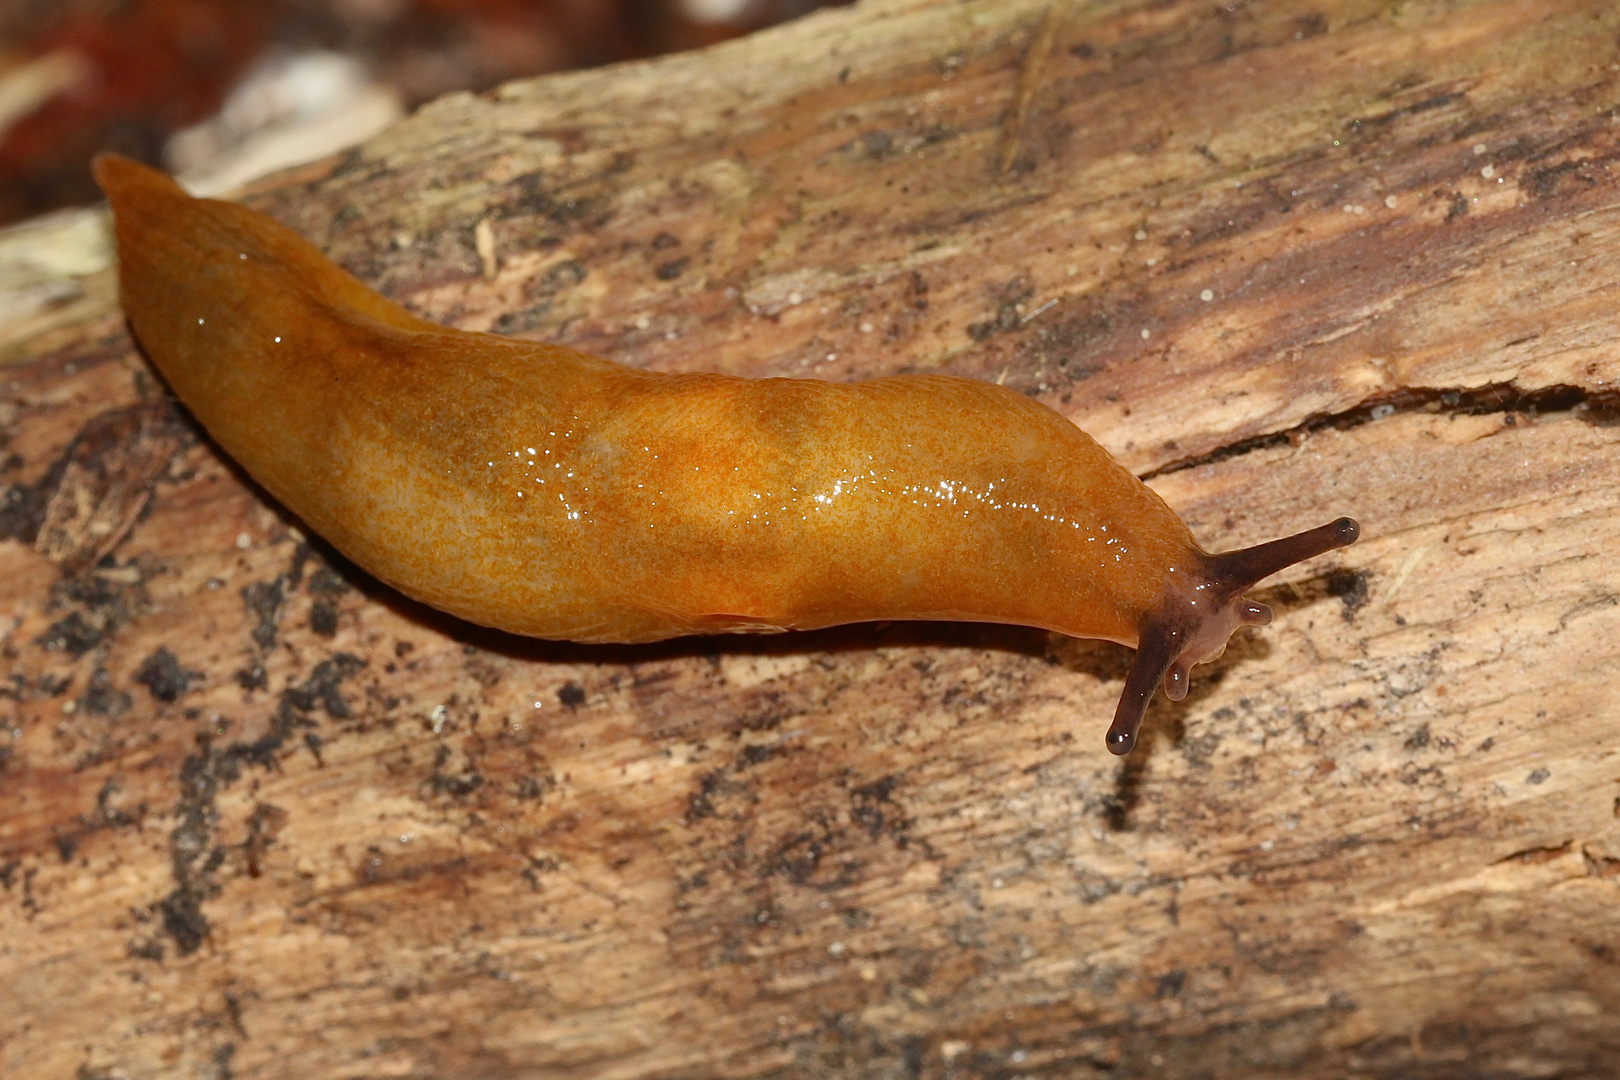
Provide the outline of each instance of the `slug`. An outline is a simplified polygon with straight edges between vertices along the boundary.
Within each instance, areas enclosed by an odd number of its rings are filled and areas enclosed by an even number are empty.
[[[114,211],[122,304],[135,337],[178,398],[258,483],[356,564],[407,595],[467,620],[522,635],[596,643],[640,643],[687,635],[798,630],[874,620],[963,620],[1026,625],[1137,649],[1105,743],[1114,754],[1129,753],[1155,687],[1181,700],[1192,664],[1218,657],[1235,628],[1268,624],[1272,612],[1241,592],[1284,567],[1354,542],[1359,528],[1348,518],[1248,549],[1209,555],[1165,503],[1074,424],[1051,409],[1000,386],[947,375],[906,375],[854,383],[644,372],[562,346],[447,329],[420,319],[368,288],[272,218],[232,203],[192,198],[160,171],[105,153],[94,168]]]

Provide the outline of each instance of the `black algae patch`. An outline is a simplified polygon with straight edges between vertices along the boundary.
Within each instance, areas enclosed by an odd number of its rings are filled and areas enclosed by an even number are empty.
[[[1356,612],[1367,604],[1370,594],[1368,576],[1363,570],[1340,570],[1329,575],[1327,581],[1327,590],[1329,594],[1341,600],[1344,606],[1342,614],[1345,621],[1353,621]]]
[[[164,928],[181,956],[195,952],[208,937],[210,927],[201,905],[220,891],[214,876],[228,855],[213,842],[218,818],[216,799],[220,790],[238,779],[246,767],[274,768],[278,755],[300,731],[316,727],[313,715],[318,709],[335,718],[347,718],[353,711],[340,692],[341,684],[366,666],[357,656],[341,653],[319,663],[304,684],[283,691],[268,732],[251,742],[235,742],[222,748],[206,735],[199,737],[197,752],[185,758],[180,775],[181,798],[175,814],[178,820],[170,839],[171,867],[175,888],[156,906]]]
[[[165,647],[161,647],[144,660],[134,677],[136,682],[146,686],[156,700],[166,703],[173,703],[183,695],[193,681],[202,678],[202,672],[182,668],[176,656]]]
[[[267,651],[276,644],[279,622],[288,594],[298,588],[304,577],[305,566],[314,553],[307,542],[296,545],[289,569],[268,582],[255,582],[243,587],[240,594],[247,610],[257,619],[251,636],[261,650]]]

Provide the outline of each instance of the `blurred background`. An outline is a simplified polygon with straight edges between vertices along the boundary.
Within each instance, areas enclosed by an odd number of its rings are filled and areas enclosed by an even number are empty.
[[[99,201],[87,164],[96,151],[109,148],[177,172],[199,195],[219,192],[277,168],[318,158],[360,141],[420,104],[453,90],[480,91],[515,78],[634,59],[711,44],[805,14],[827,0],[0,0],[0,227],[49,211]]]

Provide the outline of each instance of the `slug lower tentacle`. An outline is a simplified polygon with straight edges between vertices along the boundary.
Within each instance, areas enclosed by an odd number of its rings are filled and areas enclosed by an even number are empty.
[[[379,296],[271,218],[231,203],[191,198],[161,172],[106,154],[95,169],[115,213],[122,301],[134,334],[171,387],[213,436],[260,484],[358,565],[410,596],[474,622],[540,638],[633,643],[693,634],[782,631],[874,620],[968,620],[1028,625],[1139,649],[1106,742],[1115,753],[1128,753],[1156,685],[1183,697],[1190,665],[1217,656],[1237,625],[1264,625],[1271,613],[1240,592],[1281,567],[1354,541],[1357,529],[1349,519],[1244,551],[1207,555],[1164,502],[1066,418],[1012,390],[940,374],[849,383],[642,372],[564,347],[439,328]]]

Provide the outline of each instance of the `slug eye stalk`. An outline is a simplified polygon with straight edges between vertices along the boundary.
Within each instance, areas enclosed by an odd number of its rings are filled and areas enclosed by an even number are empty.
[[[1360,534],[1357,521],[1343,516],[1323,526],[1247,548],[1203,557],[1203,582],[1192,590],[1168,592],[1155,609],[1145,614],[1134,659],[1106,737],[1107,748],[1116,755],[1128,754],[1135,746],[1137,735],[1154,690],[1162,681],[1168,699],[1178,702],[1186,696],[1191,666],[1220,656],[1231,633],[1242,625],[1261,626],[1271,623],[1272,613],[1267,606],[1244,598],[1241,593],[1281,569],[1354,543]]]

